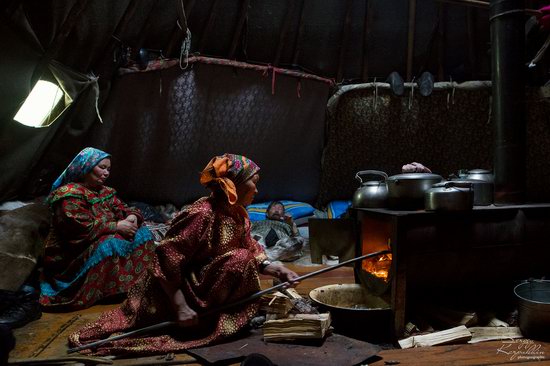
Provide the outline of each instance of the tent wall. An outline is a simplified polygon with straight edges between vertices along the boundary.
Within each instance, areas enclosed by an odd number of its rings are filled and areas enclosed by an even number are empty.
[[[104,149],[113,154],[113,171],[110,183],[128,198],[152,202],[186,203],[205,194],[205,189],[198,183],[198,174],[212,156],[227,152],[243,154],[253,159],[262,168],[258,199],[290,199],[315,202],[320,176],[320,163],[324,139],[325,109],[330,85],[319,81],[300,79],[280,74],[276,74],[273,95],[271,73],[267,76],[256,70],[244,70],[233,67],[202,64],[194,64],[184,71],[177,67],[150,72],[129,74],[120,77],[114,82],[109,101],[103,110],[104,124],[96,124],[92,130],[91,145]]]
[[[349,199],[360,184],[353,178],[359,170],[375,169],[384,171],[391,175],[399,173],[402,165],[411,161],[421,162],[444,177],[461,169],[493,168],[493,132],[490,105],[490,83],[471,88],[472,82],[455,88],[450,83],[441,84],[430,97],[422,97],[417,94],[410,97],[409,90],[404,97],[396,97],[386,88],[375,89],[372,83],[345,87],[334,95],[329,103],[327,142],[322,167],[322,178],[318,202],[321,206],[334,199]],[[546,141],[550,141],[550,103],[540,97],[548,88],[532,89],[528,97],[527,138],[527,192],[529,201],[550,201],[550,167],[547,160],[550,148]]]

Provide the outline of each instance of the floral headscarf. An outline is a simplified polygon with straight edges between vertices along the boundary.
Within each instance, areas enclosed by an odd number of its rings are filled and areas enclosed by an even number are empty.
[[[203,186],[210,188],[219,187],[226,195],[230,204],[235,204],[238,198],[236,190],[236,186],[246,181],[256,174],[260,169],[253,161],[241,155],[230,154],[226,154],[212,158],[201,174],[200,181]]]
[[[68,166],[52,185],[50,192],[68,183],[77,181],[92,170],[100,161],[111,156],[110,154],[95,148],[87,147],[80,152],[79,152]]]

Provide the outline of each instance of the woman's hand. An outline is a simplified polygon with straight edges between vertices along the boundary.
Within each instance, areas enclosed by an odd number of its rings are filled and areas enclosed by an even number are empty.
[[[402,166],[402,173],[433,173],[430,169],[426,167],[422,164],[415,162],[413,162]]]
[[[121,220],[117,222],[116,227],[117,232],[121,234],[122,236],[126,238],[131,239],[133,238],[137,230],[137,223],[130,222],[125,219],[126,220]]]
[[[178,326],[183,327],[193,326],[198,324],[198,316],[196,312],[192,309],[186,305],[181,304],[178,306],[177,313],[177,320]]]
[[[295,272],[287,268],[282,265],[274,264],[270,264],[264,268],[263,273],[270,275],[277,278],[283,282],[289,282],[289,287],[295,287],[300,283],[294,280],[299,277]]]

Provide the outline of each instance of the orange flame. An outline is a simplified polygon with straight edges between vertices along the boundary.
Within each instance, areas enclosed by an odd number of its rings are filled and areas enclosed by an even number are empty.
[[[384,282],[388,282],[389,273],[391,269],[392,259],[392,253],[386,254],[377,257],[366,259],[362,261],[362,269],[376,277],[381,278]],[[368,240],[363,241],[363,253],[366,253],[384,250],[391,250],[391,240],[388,238],[386,243],[380,241],[381,237],[377,240]]]

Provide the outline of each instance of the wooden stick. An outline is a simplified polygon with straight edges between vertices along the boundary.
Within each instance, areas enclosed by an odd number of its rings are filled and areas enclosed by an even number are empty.
[[[346,15],[343,27],[342,34],[340,49],[339,61],[337,69],[337,73],[336,82],[342,82],[344,75],[344,70],[345,56],[350,35],[351,29],[351,21],[353,6],[353,0],[347,0],[346,7]]]
[[[283,50],[287,42],[288,34],[288,29],[289,29],[294,12],[296,2],[294,0],[290,0],[290,3],[287,11],[283,25],[280,32],[278,45],[275,58],[273,65],[278,68],[281,59]]]
[[[61,356],[59,357],[36,358],[16,359],[11,359],[8,361],[8,365],[37,364],[47,364],[58,363],[77,362],[81,364],[90,364],[97,365],[102,364],[109,365],[114,364],[112,360],[105,358],[89,356]]]
[[[250,0],[242,0],[241,7],[239,15],[231,44],[228,55],[228,59],[233,59],[237,50],[238,42],[241,37],[242,30],[248,13],[248,9]]]
[[[177,321],[167,321],[150,326],[138,329],[112,337],[69,349],[68,349],[67,353],[74,353],[85,349],[94,348],[105,343],[146,333],[177,325]],[[284,282],[264,290],[262,290],[244,299],[210,310],[198,315],[199,318],[203,318],[222,311],[248,302],[258,298],[265,294],[270,293],[291,285],[289,282]],[[311,277],[327,272],[354,262],[385,254],[392,253],[388,250],[374,252],[350,259],[332,266],[328,267],[306,274],[295,279],[293,282],[298,282]]]
[[[202,54],[206,46],[208,38],[215,22],[216,16],[217,16],[216,11],[218,0],[214,0],[210,8],[210,15],[209,15],[207,23],[202,33],[202,36],[199,45],[199,52]]]
[[[298,30],[295,41],[293,54],[292,61],[292,66],[296,66],[299,59],[301,49],[300,46],[300,42],[302,38],[304,30],[305,14],[304,10],[305,6],[305,1],[307,0],[302,0],[300,10],[300,18]]]
[[[362,56],[362,81],[367,83],[368,79],[368,63],[369,55],[368,50],[370,30],[370,24],[372,21],[372,0],[366,0],[365,7],[364,23],[363,32],[363,47],[361,48]]]
[[[409,0],[409,4],[408,15],[409,15],[408,22],[408,35],[407,54],[406,77],[407,82],[412,80],[414,52],[415,28],[416,18],[416,0]]]

